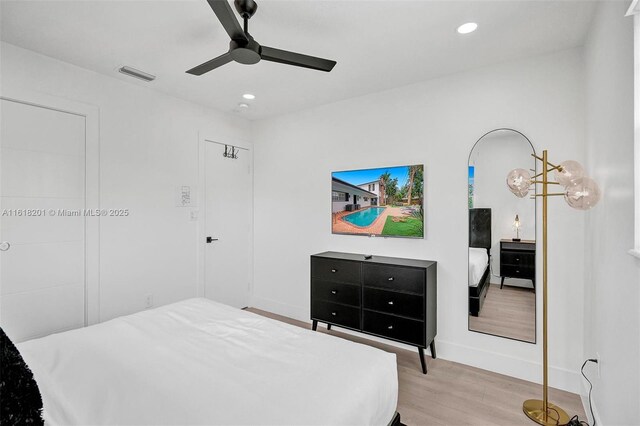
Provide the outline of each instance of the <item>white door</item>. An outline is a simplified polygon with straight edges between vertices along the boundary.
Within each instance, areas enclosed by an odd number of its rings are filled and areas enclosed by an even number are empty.
[[[18,342],[60,331],[84,326],[86,322],[85,305],[85,218],[74,214],[85,208],[85,117],[52,109],[1,99],[0,172],[0,264],[0,325],[13,340]]]
[[[205,141],[205,234],[214,241],[205,245],[205,296],[209,298],[231,306],[241,308],[248,306],[252,263],[252,189],[251,150],[236,148],[237,158],[224,157],[225,145]]]

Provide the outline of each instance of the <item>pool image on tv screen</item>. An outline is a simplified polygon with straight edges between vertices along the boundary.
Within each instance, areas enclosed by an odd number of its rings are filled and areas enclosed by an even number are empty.
[[[334,172],[332,174],[332,233],[357,235],[391,237],[424,238],[424,165],[413,165]]]

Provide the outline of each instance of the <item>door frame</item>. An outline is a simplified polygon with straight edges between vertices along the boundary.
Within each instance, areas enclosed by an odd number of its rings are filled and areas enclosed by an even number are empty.
[[[251,176],[250,197],[250,226],[249,231],[250,235],[249,260],[249,279],[248,304],[253,299],[254,277],[254,200],[253,196],[254,192],[254,168],[253,145],[251,142],[232,138],[221,138],[199,133],[198,138],[198,183],[197,198],[198,202],[197,239],[196,243],[197,249],[197,270],[198,268],[196,291],[197,297],[205,297],[206,279],[206,265],[205,261],[206,247],[206,165],[205,161],[206,155],[206,143],[212,143],[222,145],[232,145],[247,151],[250,156],[250,172]]]
[[[20,88],[7,89],[3,88],[0,94],[1,100],[23,104],[84,117],[85,121],[85,209],[100,209],[100,135],[99,130],[100,110],[97,106],[26,89]],[[85,257],[84,326],[100,323],[100,217],[95,217],[85,217]],[[0,211],[2,208],[2,197],[0,197]],[[0,241],[2,237],[0,233]]]

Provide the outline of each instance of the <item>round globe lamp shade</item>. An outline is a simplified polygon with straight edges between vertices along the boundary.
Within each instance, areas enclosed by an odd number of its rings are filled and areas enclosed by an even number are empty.
[[[560,170],[556,169],[555,172],[555,177],[558,183],[566,187],[574,180],[581,177],[585,176],[584,168],[581,164],[576,161],[568,160],[560,163]]]
[[[586,177],[581,177],[571,181],[566,189],[564,198],[569,205],[573,208],[581,210],[588,210],[597,204],[601,197],[601,192],[597,184],[593,179]]]
[[[531,183],[531,175],[527,170],[519,168],[520,169],[515,169],[509,172],[506,179],[508,187],[513,194],[520,198],[524,197],[528,194]]]

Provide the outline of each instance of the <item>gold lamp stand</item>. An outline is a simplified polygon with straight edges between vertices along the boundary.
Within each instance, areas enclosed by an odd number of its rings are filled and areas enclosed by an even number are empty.
[[[541,178],[541,180],[531,180],[534,185],[538,183],[542,185],[542,193],[534,195],[542,197],[542,213],[543,217],[542,230],[543,274],[543,396],[542,400],[534,399],[526,400],[523,404],[523,411],[533,421],[541,425],[565,425],[569,423],[570,418],[564,410],[548,401],[548,347],[547,292],[547,224],[548,196],[564,195],[564,193],[548,193],[548,184],[559,184],[548,180],[548,173],[554,170],[562,171],[562,167],[554,165],[548,162],[547,157],[547,151],[543,150],[542,157],[532,155],[538,160],[542,161],[542,171],[540,174],[533,176],[533,179]]]
[[[594,180],[585,175],[583,167],[576,161],[569,160],[556,165],[548,162],[547,151],[543,150],[542,158],[532,154],[535,159],[542,162],[542,172],[532,177],[527,170],[518,168],[510,171],[507,177],[507,185],[513,194],[520,198],[526,197],[532,185],[542,184],[542,193],[535,193],[534,197],[542,197],[543,205],[543,233],[542,237],[543,259],[543,400],[537,400],[532,399],[524,402],[523,411],[530,419],[541,425],[555,426],[569,424],[570,418],[564,410],[548,401],[548,331],[547,310],[548,306],[547,281],[547,229],[548,197],[553,196],[562,196],[570,207],[580,210],[588,210],[597,204],[601,195],[600,189]],[[549,193],[547,187],[551,184],[564,186],[564,192],[554,193]],[[549,181],[548,173],[554,171],[557,181]]]

